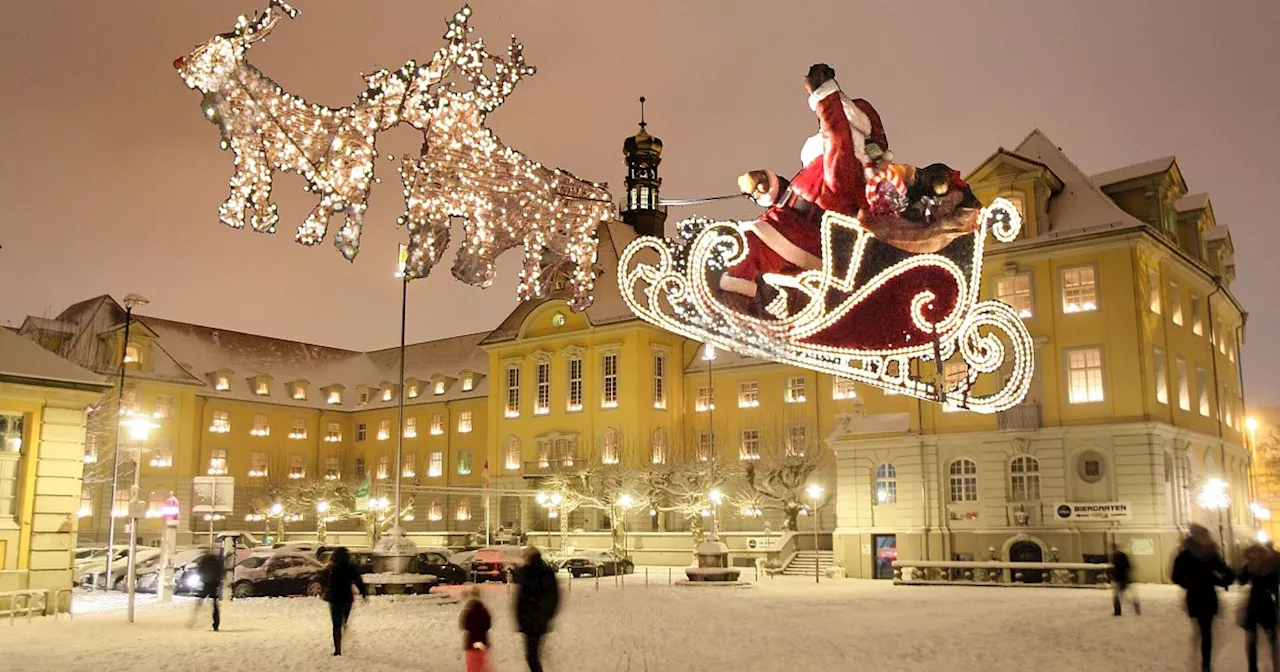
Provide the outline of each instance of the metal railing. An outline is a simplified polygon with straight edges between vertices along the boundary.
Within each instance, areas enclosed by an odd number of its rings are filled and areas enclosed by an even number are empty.
[[[575,456],[563,456],[558,458],[523,462],[523,475],[528,476],[534,476],[557,473],[563,473],[588,466],[586,459]]]
[[[1111,564],[1093,563],[1029,562],[922,561],[898,560],[893,563],[894,583],[900,585],[961,585],[984,586],[1035,586],[1089,588],[1109,588]]]
[[[10,626],[14,624],[17,615],[24,614],[30,623],[33,615],[39,612],[42,616],[47,609],[48,597],[48,591],[43,589],[25,589],[20,590],[0,592],[0,600],[7,600],[7,607],[0,610],[0,615],[8,614],[10,621]]]

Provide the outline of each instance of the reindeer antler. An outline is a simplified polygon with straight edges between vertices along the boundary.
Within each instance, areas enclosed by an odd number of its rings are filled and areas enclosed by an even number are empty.
[[[261,13],[256,15],[251,23],[244,15],[238,18],[234,34],[244,39],[248,44],[264,39],[284,15],[294,19],[299,12],[283,0],[269,0],[267,8]]]

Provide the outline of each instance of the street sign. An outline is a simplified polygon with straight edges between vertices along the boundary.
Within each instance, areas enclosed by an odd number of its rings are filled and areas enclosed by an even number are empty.
[[[1055,518],[1061,520],[1086,520],[1086,521],[1127,519],[1131,518],[1130,502],[1099,502],[1077,503],[1067,502],[1054,505]]]
[[[233,512],[234,494],[234,478],[226,476],[193,477],[194,503],[192,510],[192,514],[207,513],[214,513],[227,514]]]

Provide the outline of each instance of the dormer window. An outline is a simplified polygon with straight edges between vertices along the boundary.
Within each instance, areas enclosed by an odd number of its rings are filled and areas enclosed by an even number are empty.
[[[214,384],[215,391],[228,391],[230,388],[230,373],[225,371],[218,371],[213,374]]]
[[[130,342],[125,346],[124,363],[141,363],[141,347],[139,344]]]
[[[369,403],[370,399],[370,389],[365,386],[359,386],[357,389],[357,403],[360,405],[365,405]]]
[[[291,397],[295,400],[303,401],[307,399],[307,381],[298,380],[290,384],[291,392]]]
[[[341,385],[333,385],[322,388],[326,403],[333,405],[340,405],[342,402],[342,393],[343,389]]]
[[[438,380],[434,383],[433,390],[434,395],[443,395],[446,390],[446,386],[444,380]]]
[[[383,382],[380,387],[380,397],[382,401],[387,402],[391,401],[394,398],[396,385],[389,382]]]
[[[419,396],[421,389],[421,381],[414,378],[410,378],[405,380],[405,393],[407,398],[416,398]]]
[[[467,392],[472,391],[478,382],[478,374],[468,369],[465,369],[460,372],[461,387],[462,391]]]
[[[253,388],[254,394],[261,396],[269,396],[270,392],[269,377],[265,376],[258,376],[253,381]]]

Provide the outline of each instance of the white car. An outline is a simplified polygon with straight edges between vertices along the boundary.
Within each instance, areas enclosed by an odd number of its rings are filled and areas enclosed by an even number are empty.
[[[111,578],[106,576],[105,562],[98,568],[86,568],[81,575],[81,586],[91,589],[105,589],[117,587],[123,587],[123,581],[128,569],[128,555],[127,550],[122,557],[113,560],[111,568]],[[160,548],[140,547],[137,551],[137,571],[141,571],[159,563],[161,555]]]

